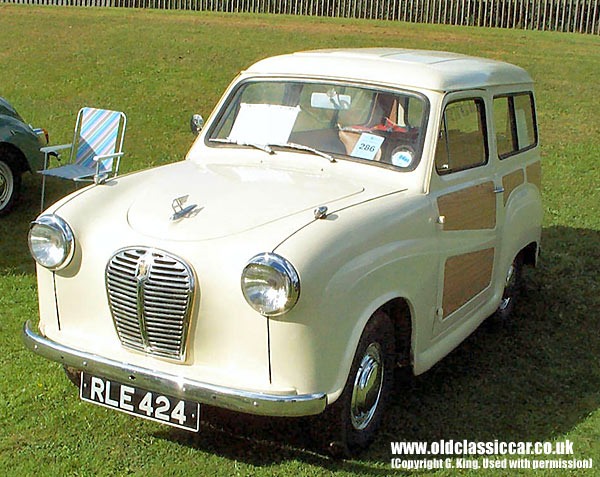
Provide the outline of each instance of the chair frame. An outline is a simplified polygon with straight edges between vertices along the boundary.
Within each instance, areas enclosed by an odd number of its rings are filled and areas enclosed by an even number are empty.
[[[98,184],[107,180],[112,172],[112,177],[117,177],[121,158],[125,154],[122,150],[127,122],[126,116],[123,112],[115,111],[119,113],[120,119],[119,126],[120,134],[120,138],[117,142],[116,152],[111,154],[94,156],[93,159],[96,164],[96,171],[94,175],[79,177],[72,179],[76,184],[79,182],[94,182]],[[77,150],[79,146],[78,141],[83,111],[88,108],[84,107],[79,110],[77,117],[72,143],[60,145],[43,147],[39,149],[44,155],[44,166],[42,171],[38,171],[42,174],[42,184],[41,211],[44,210],[45,189],[46,175],[42,173],[47,170],[50,156],[61,157],[60,151],[70,149],[69,160],[64,164],[67,165],[76,163]],[[102,161],[113,158],[111,159],[116,159],[116,166],[111,165],[111,170],[101,173],[100,168]]]

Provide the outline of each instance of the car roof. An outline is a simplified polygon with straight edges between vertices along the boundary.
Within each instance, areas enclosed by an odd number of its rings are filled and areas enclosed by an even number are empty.
[[[503,62],[449,52],[394,48],[363,48],[359,49],[333,49],[298,52],[264,59],[256,63],[245,71],[255,74],[343,78],[361,81],[387,83],[397,85],[422,88],[444,92],[500,85],[532,83],[530,75],[523,68]]]

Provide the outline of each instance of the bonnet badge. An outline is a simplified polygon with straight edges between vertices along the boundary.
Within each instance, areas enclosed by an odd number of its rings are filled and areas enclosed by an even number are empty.
[[[143,255],[138,263],[136,273],[136,278],[139,283],[143,283],[148,277],[154,261],[153,255],[150,250]]]
[[[185,195],[177,198],[172,201],[172,206],[174,213],[170,218],[170,221],[176,221],[185,218],[191,217],[197,214],[201,209],[197,208],[197,204],[193,204],[186,207],[183,206],[187,202],[189,195]]]

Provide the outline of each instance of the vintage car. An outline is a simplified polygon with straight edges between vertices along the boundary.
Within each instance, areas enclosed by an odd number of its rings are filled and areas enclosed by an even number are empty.
[[[41,128],[34,128],[26,123],[12,106],[4,99],[0,97],[0,216],[5,215],[11,210],[19,196],[21,183],[21,176],[24,172],[42,169],[44,157],[39,149],[48,144],[48,134],[46,130]]]
[[[199,406],[208,405],[259,415],[300,416],[323,414],[325,444],[348,453],[366,447],[374,436],[390,394],[395,367],[405,367],[418,376],[449,353],[490,315],[506,321],[516,304],[523,266],[537,264],[541,230],[540,161],[532,79],[523,69],[505,63],[451,53],[397,49],[303,51],[259,61],[234,79],[203,128],[199,115],[192,123],[201,130],[184,161],[118,177],[82,190],[55,203],[30,225],[29,247],[37,263],[40,311],[39,328],[27,321],[23,331],[25,343],[33,352],[63,364],[80,385],[80,398],[97,404],[194,431],[198,430]]]

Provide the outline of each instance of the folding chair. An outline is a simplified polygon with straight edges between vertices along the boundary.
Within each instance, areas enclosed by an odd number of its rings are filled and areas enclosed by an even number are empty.
[[[44,169],[37,172],[43,175],[42,184],[41,211],[44,209],[45,184],[46,176],[51,176],[78,182],[86,181],[99,183],[103,182],[112,175],[114,178],[118,173],[120,160],[123,155],[122,149],[126,125],[126,115],[121,112],[84,107],[78,113],[73,140],[71,144],[44,147],[40,149],[44,154]],[[48,169],[48,160],[51,155],[59,157],[58,151],[70,149],[70,157],[68,163],[62,166]],[[116,159],[116,164],[113,171],[113,160]]]

